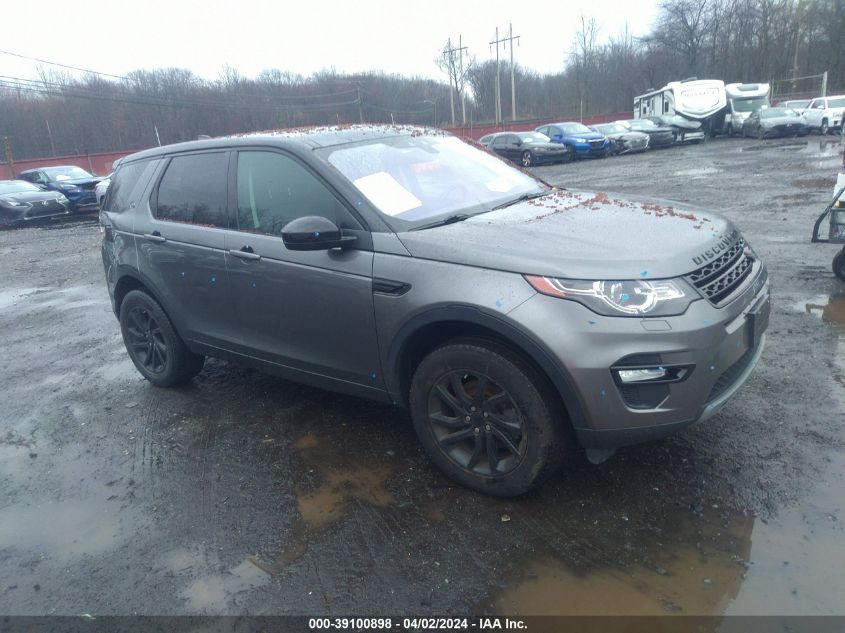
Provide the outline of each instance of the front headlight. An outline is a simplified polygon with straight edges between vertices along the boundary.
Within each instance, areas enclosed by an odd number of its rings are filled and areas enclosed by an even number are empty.
[[[647,281],[639,280],[603,281],[561,279],[549,277],[525,275],[526,279],[539,293],[578,302],[595,312],[608,316],[671,316],[683,314],[691,302],[699,297],[687,283],[680,279]]]
[[[59,184],[57,185],[61,190],[66,191],[76,191],[80,188],[76,185],[70,184]]]

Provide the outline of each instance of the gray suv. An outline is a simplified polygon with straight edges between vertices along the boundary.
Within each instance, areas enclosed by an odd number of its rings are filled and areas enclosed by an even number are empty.
[[[440,468],[462,484],[496,495],[518,495],[549,476],[578,442],[594,463],[608,458],[618,446],[654,439],[711,416],[739,389],[761,356],[770,311],[766,267],[729,221],[714,214],[651,201],[556,189],[452,135],[422,128],[351,126],[263,133],[180,144],[140,152],[124,159],[115,173],[100,216],[104,236],[102,252],[108,287],[129,355],[140,373],[156,386],[168,387],[188,381],[202,369],[205,356],[225,358],[311,385],[407,407],[425,451]]]

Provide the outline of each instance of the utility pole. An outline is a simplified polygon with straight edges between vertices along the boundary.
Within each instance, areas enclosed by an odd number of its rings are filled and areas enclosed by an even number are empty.
[[[500,65],[498,47],[500,43],[510,46],[510,62],[511,84],[512,120],[516,119],[515,75],[513,56],[513,44],[514,40],[519,40],[521,36],[513,36],[512,24],[510,24],[508,37],[499,38],[498,31],[498,27],[496,27],[496,33],[494,42],[490,42],[491,45],[496,44],[496,62],[497,66],[496,75],[496,124],[502,123],[503,118],[501,108],[501,86],[499,69]]]
[[[500,84],[500,72],[499,45],[500,41],[498,31],[498,27],[495,28],[495,39],[488,44],[496,46],[496,69],[495,92],[495,124],[499,125],[501,122]]]
[[[56,153],[55,146],[50,125],[49,120],[45,119],[48,135],[51,147],[53,157],[56,157]]]
[[[462,46],[462,35],[459,34],[460,67],[461,87],[460,93],[462,113],[462,125],[466,125],[466,108],[464,84],[464,74],[463,59],[465,47]]]
[[[520,36],[513,36],[512,22],[509,26],[509,30],[510,58],[511,82],[512,112],[512,120],[516,121],[516,108],[515,85],[515,74],[513,54],[513,42],[515,38],[518,42]]]
[[[359,117],[359,122],[363,124],[364,122],[361,93],[361,87],[360,83],[356,83],[357,95],[357,102]]]

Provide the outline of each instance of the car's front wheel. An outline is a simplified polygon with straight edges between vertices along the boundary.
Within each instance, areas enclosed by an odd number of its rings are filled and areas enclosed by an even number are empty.
[[[534,155],[529,151],[527,150],[522,153],[521,162],[523,167],[531,167],[534,163]]]
[[[523,494],[543,481],[561,465],[568,444],[564,416],[560,405],[543,378],[527,363],[507,348],[489,341],[467,340],[448,344],[434,350],[421,361],[413,377],[409,400],[414,427],[425,450],[434,463],[449,476],[465,486],[496,496],[514,496]]]
[[[128,293],[121,303],[119,317],[122,335],[129,355],[139,372],[154,385],[162,387],[170,387],[187,382],[202,370],[205,357],[191,352],[176,332],[170,320],[156,300],[143,290],[133,290]]]
[[[823,135],[827,135],[829,131],[829,127],[828,122],[826,119],[822,121],[820,128],[820,134]]]

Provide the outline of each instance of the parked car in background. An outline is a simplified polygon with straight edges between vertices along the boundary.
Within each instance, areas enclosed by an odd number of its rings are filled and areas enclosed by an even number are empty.
[[[594,131],[579,122],[561,122],[537,127],[534,131],[546,135],[553,142],[566,145],[570,148],[573,156],[581,158],[590,157],[606,157],[610,152],[610,141],[602,134]]]
[[[102,208],[105,196],[109,187],[113,173],[107,176],[102,180],[96,184],[95,189],[95,195],[98,207]]]
[[[71,212],[69,200],[62,194],[54,191],[47,191],[29,182],[22,180],[1,180],[0,185],[0,226],[23,223],[38,219],[69,215]]]
[[[842,125],[843,113],[845,113],[845,95],[839,95],[835,96],[814,98],[803,112],[805,119],[806,125],[814,129],[818,130],[821,134],[825,135],[831,130],[839,129]]]
[[[673,133],[675,142],[680,144],[688,142],[697,143],[706,138],[700,122],[691,120],[678,115],[653,115],[644,118],[653,122],[660,127],[666,127],[671,129]]]
[[[808,134],[808,129],[804,116],[790,108],[773,107],[756,110],[743,122],[742,133],[743,137],[755,137],[759,139],[781,136],[802,136]]]
[[[799,113],[803,113],[803,111],[809,106],[811,99],[803,99],[801,100],[788,100],[780,102],[775,105],[778,107],[783,107],[790,108],[795,110]]]
[[[486,146],[496,153],[524,167],[529,167],[536,164],[544,164],[564,162],[572,159],[572,153],[568,146],[552,142],[546,135],[536,132],[505,132],[489,135]]]
[[[46,189],[60,192],[69,200],[72,210],[79,211],[96,208],[97,202],[95,191],[96,184],[102,180],[102,178],[94,176],[78,166],[54,166],[32,169],[21,172],[18,177]]]
[[[617,155],[644,151],[649,148],[649,136],[644,133],[631,130],[617,123],[606,123],[592,126],[589,127],[596,132],[604,135],[610,140],[610,154]]]
[[[638,119],[621,120],[616,122],[630,130],[641,132],[649,135],[649,145],[651,149],[669,147],[675,143],[674,131],[670,128],[665,126],[659,126],[651,120],[640,118]]]
[[[609,458],[615,447],[655,439],[715,415],[744,383],[763,353],[770,306],[766,267],[733,224],[719,215],[673,203],[668,209],[647,200],[557,189],[450,134],[418,127],[358,126],[236,136],[154,148],[127,157],[118,167],[100,217],[105,280],[129,357],[142,376],[160,388],[186,383],[202,370],[206,356],[225,357],[299,382],[406,407],[422,445],[433,462],[456,481],[489,494],[511,496],[524,493],[554,473],[578,440],[594,462]]]

